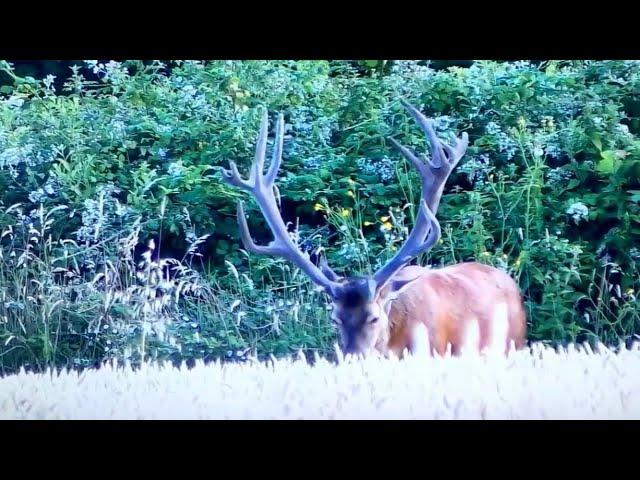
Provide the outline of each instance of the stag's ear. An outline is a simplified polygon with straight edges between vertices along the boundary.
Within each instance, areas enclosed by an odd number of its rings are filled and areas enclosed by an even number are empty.
[[[413,278],[396,280],[391,280],[383,289],[380,293],[381,298],[383,306],[388,309],[393,301],[397,299],[402,293],[413,285],[415,281],[419,280],[423,276],[419,275],[419,276]]]

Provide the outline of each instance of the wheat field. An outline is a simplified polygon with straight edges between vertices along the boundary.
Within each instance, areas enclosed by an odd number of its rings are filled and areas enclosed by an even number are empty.
[[[432,358],[340,358],[337,363],[317,358],[312,366],[301,357],[240,364],[198,363],[193,368],[146,364],[138,369],[106,365],[97,370],[52,372],[37,374],[23,372],[0,379],[0,418],[5,419],[411,419],[640,419],[640,349],[637,345],[629,348],[609,349],[599,345],[594,352],[588,345],[554,349],[534,344],[530,349],[514,352],[505,357],[451,356]]]

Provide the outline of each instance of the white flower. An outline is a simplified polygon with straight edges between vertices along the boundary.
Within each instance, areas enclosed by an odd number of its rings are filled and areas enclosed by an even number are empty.
[[[627,125],[623,124],[618,124],[617,123],[616,128],[620,134],[628,136],[629,135],[630,135],[629,129]]]
[[[167,172],[170,176],[175,177],[180,177],[184,175],[185,168],[184,167],[181,160],[176,162],[173,162],[168,165]]]
[[[52,92],[55,92],[55,88],[53,84],[55,80],[56,76],[49,74],[43,80],[44,86],[45,84],[46,89]]]
[[[587,206],[580,202],[575,202],[568,207],[566,214],[572,217],[574,222],[578,224],[583,220],[587,220],[589,211]]]

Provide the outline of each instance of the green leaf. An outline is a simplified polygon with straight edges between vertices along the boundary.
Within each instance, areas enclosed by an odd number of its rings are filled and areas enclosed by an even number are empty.
[[[567,190],[570,190],[576,187],[581,183],[579,179],[573,179],[568,183]]]
[[[616,156],[614,151],[609,150],[601,153],[602,159],[598,163],[596,167],[598,172],[605,175],[609,175],[615,172],[619,168],[620,164],[620,160]]]

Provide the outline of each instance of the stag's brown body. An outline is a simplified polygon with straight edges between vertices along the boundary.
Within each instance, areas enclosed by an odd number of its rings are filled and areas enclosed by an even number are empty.
[[[519,348],[525,345],[526,331],[526,316],[519,288],[513,279],[501,270],[475,262],[468,262],[437,269],[428,269],[417,266],[407,266],[396,275],[396,279],[421,277],[415,281],[394,300],[388,313],[389,321],[388,337],[377,344],[376,349],[382,353],[391,352],[399,356],[406,350],[415,353],[426,347],[429,353],[446,354],[449,343],[453,356],[462,353],[465,349],[471,352],[490,351],[504,353],[512,346]]]

